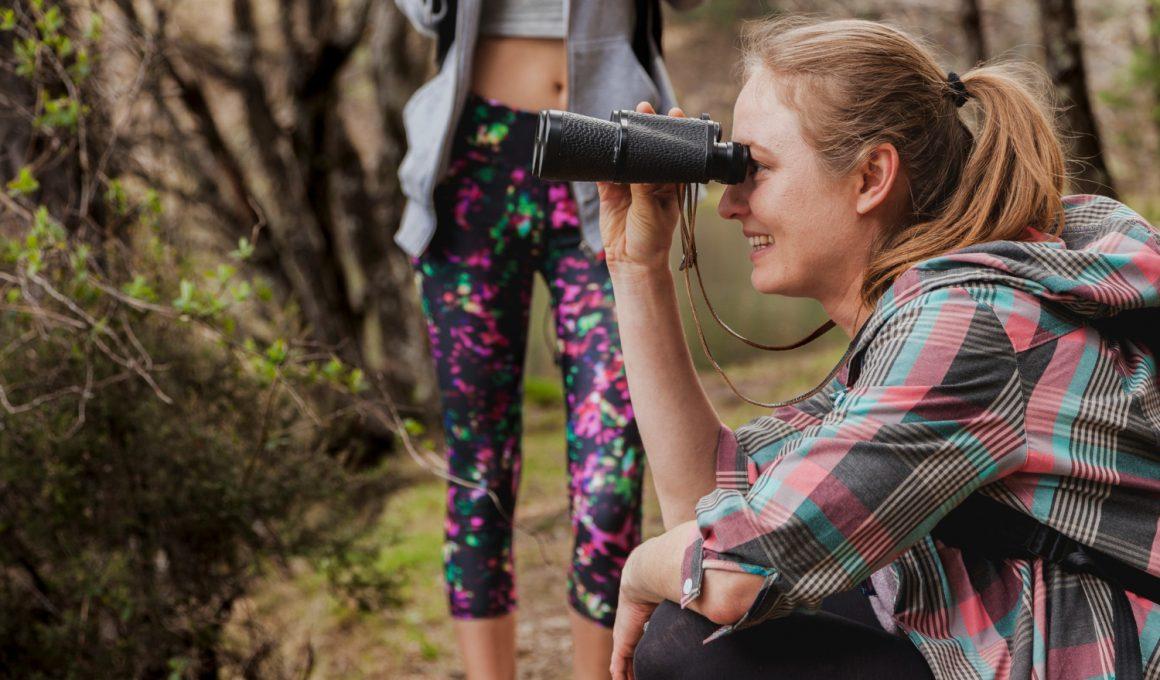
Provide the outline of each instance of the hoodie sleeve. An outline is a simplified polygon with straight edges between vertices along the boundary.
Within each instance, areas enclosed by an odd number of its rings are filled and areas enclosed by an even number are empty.
[[[447,0],[395,0],[396,4],[417,31],[429,37],[434,37],[436,33],[436,25],[443,17],[447,10]]]
[[[866,350],[860,375],[849,390],[833,392],[829,412],[779,411],[737,430],[737,450],[730,457],[728,439],[719,447],[718,468],[737,470],[742,461],[755,470],[752,485],[738,483],[714,490],[696,505],[701,537],[688,548],[684,562],[682,607],[699,597],[704,569],[743,571],[765,577],[763,587],[742,619],[717,631],[711,638],[804,608],[814,608],[827,595],[850,589],[924,537],[942,517],[974,490],[1019,468],[1025,456],[1023,398],[1014,349],[995,313],[962,288],[946,288],[927,293],[903,305],[878,331]]]

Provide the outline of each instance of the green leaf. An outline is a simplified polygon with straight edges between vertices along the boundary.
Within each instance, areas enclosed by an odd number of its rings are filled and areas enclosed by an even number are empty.
[[[106,200],[118,215],[125,215],[128,211],[128,199],[122,184],[120,180],[115,179],[108,182],[105,197]]]
[[[248,239],[243,237],[238,240],[238,248],[230,253],[230,257],[240,261],[248,260],[254,254],[254,248]]]
[[[26,270],[30,276],[34,276],[40,271],[43,261],[42,251],[34,250],[27,253],[24,258],[26,266]]]
[[[254,369],[263,385],[268,385],[274,382],[277,378],[278,374],[278,370],[277,366],[268,360],[264,359],[258,359],[254,365]]]
[[[179,297],[173,300],[173,306],[180,311],[184,313],[189,313],[194,311],[194,306],[193,296],[195,291],[193,282],[183,278],[180,282],[179,287]]]
[[[15,27],[15,13],[13,9],[8,8],[0,11],[0,30],[9,31],[13,30]]]
[[[64,23],[64,19],[58,6],[53,6],[35,23],[40,30],[42,35],[46,40],[51,37],[56,35]]]
[[[235,301],[239,303],[247,301],[252,295],[253,291],[249,282],[243,281],[231,287],[230,292]]]
[[[149,189],[146,193],[143,205],[146,210],[154,215],[160,215],[162,211],[161,199],[159,193],[154,189]]]
[[[213,276],[219,282],[223,284],[229,281],[237,272],[236,268],[224,263],[218,265]]]
[[[156,293],[146,280],[144,276],[140,275],[136,275],[132,282],[125,284],[121,290],[131,297],[152,302],[156,301],[158,297]]]
[[[411,437],[420,437],[425,433],[426,429],[422,423],[412,418],[406,418],[404,421],[404,429]]]
[[[83,82],[91,74],[92,70],[91,62],[88,50],[84,48],[77,49],[75,58],[73,62],[68,68],[70,74],[77,82]]]
[[[33,228],[31,234],[37,237],[43,237],[45,246],[51,246],[64,241],[67,235],[64,229],[61,225],[51,218],[46,206],[40,206],[37,210],[34,216]]]
[[[192,665],[192,659],[185,657],[174,657],[167,660],[167,665],[170,671],[167,680],[182,680],[186,672]]]
[[[20,169],[16,178],[8,182],[7,186],[10,195],[27,195],[35,192],[39,189],[40,185],[38,181],[32,174],[31,170],[27,165]]]
[[[330,380],[337,381],[341,379],[341,375],[344,369],[342,362],[333,356],[325,365],[322,370],[323,374]]]
[[[99,40],[102,34],[103,24],[103,16],[97,13],[93,13],[90,17],[89,24],[84,33],[84,39],[88,42],[95,42]]]
[[[361,369],[356,368],[352,369],[347,379],[347,386],[350,390],[352,392],[356,394],[363,392],[369,387],[365,380],[363,372]]]
[[[288,353],[288,346],[285,340],[281,339],[276,339],[267,349],[265,354],[268,359],[276,365],[281,365],[286,361]]]
[[[90,253],[90,249],[85,245],[80,245],[71,252],[69,256],[71,267],[83,278],[87,271],[87,266]]]
[[[60,98],[49,100],[44,103],[44,112],[36,118],[36,123],[47,128],[62,128],[75,129],[81,113],[81,108],[78,101],[66,96]]]
[[[27,78],[31,78],[35,73],[37,56],[39,48],[39,43],[33,39],[17,40],[14,47],[17,60],[17,65],[15,71],[17,75]]]
[[[53,42],[53,45],[57,54],[61,59],[65,59],[73,53],[73,45],[70,39],[66,36],[57,36]]]

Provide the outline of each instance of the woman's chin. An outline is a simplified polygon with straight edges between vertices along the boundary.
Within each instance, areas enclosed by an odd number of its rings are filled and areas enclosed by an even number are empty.
[[[773,276],[759,268],[754,268],[751,273],[750,281],[753,288],[758,292],[764,294],[780,294],[784,286],[784,282],[780,281],[779,277]]]

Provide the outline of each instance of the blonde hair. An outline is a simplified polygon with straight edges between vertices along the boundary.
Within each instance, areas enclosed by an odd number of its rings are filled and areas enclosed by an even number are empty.
[[[786,102],[800,113],[803,136],[819,153],[826,168],[837,176],[854,171],[877,145],[888,142],[897,149],[908,180],[909,205],[902,221],[882,235],[874,245],[862,290],[863,300],[871,305],[900,274],[922,260],[959,248],[986,241],[1019,239],[1026,226],[1057,234],[1063,227],[1062,197],[1066,165],[1042,71],[1028,65],[1002,64],[975,67],[960,76],[969,98],[961,109],[956,106],[956,94],[929,47],[900,30],[881,23],[859,20],[818,21],[798,18],[762,20],[746,28],[742,63],[746,78],[768,73]]]

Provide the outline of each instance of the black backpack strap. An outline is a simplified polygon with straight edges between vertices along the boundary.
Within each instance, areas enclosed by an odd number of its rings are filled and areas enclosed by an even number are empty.
[[[1102,552],[1073,540],[1031,517],[981,494],[975,492],[937,524],[931,535],[946,545],[982,554],[993,559],[1041,559],[1071,573],[1093,575],[1106,581],[1114,588],[1112,596],[1116,675],[1117,680],[1137,680],[1143,678],[1143,664],[1139,642],[1139,635],[1131,608],[1124,591],[1129,591],[1155,602],[1160,602],[1160,578],[1138,569]]]
[[[439,21],[436,28],[436,66],[440,69],[455,37],[457,14],[457,0],[442,0],[445,8],[444,16]]]
[[[662,54],[662,18],[659,0],[635,0],[635,22],[632,43],[634,53],[638,61],[650,76],[655,78],[652,68],[652,53],[650,47],[650,43],[656,46],[657,53]]]

